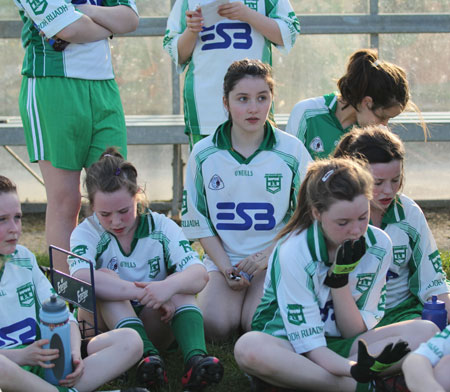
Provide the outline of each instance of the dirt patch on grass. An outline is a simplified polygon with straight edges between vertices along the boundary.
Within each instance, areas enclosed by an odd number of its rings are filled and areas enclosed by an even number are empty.
[[[23,218],[23,231],[20,243],[29,248],[33,253],[44,254],[48,251],[45,239],[45,218],[44,214],[26,214]],[[425,208],[424,212],[437,243],[439,250],[444,251],[450,251],[450,209],[444,208]]]

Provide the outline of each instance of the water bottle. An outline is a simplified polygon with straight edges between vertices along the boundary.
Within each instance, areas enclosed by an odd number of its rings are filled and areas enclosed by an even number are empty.
[[[54,385],[58,385],[59,380],[64,379],[68,374],[72,373],[72,364],[70,340],[70,334],[69,311],[64,301],[53,294],[50,298],[43,303],[40,312],[40,323],[41,339],[49,339],[49,343],[42,348],[59,349],[59,358],[46,363],[54,363],[55,366],[44,370],[44,379],[48,382]]]
[[[441,331],[446,327],[447,323],[447,312],[445,308],[445,303],[442,301],[437,299],[437,296],[432,296],[431,301],[424,302],[424,307],[422,313],[422,320],[428,320],[432,321],[439,327]]]

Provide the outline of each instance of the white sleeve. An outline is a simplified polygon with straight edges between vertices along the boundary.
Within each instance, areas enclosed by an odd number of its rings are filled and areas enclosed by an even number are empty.
[[[99,242],[98,234],[88,229],[87,225],[83,224],[78,225],[72,233],[70,239],[70,246],[71,252],[89,260],[93,262],[95,267],[97,249],[97,245]],[[90,267],[89,263],[78,258],[68,257],[67,261],[69,265],[70,274],[73,275],[77,271],[81,269],[89,269]]]
[[[208,237],[217,235],[213,223],[209,218],[209,213],[206,193],[202,171],[201,163],[197,162],[196,155],[198,143],[196,144],[190,155],[187,165],[185,182],[183,194],[182,211],[182,226],[184,234],[188,239],[192,240],[200,238]]]
[[[286,53],[287,53],[291,50],[295,43],[297,36],[300,32],[300,24],[290,3],[288,0],[277,0],[274,6],[267,16],[275,20],[279,27],[283,42],[283,46],[275,45],[278,49]],[[266,2],[267,5],[269,2]]]
[[[442,357],[450,354],[450,326],[447,326],[443,331],[437,334],[432,338],[426,342],[421,344],[418,349],[414,351],[415,354],[419,354],[429,359],[433,367],[437,364]]]
[[[304,260],[305,255],[298,252],[293,252],[291,248],[282,246],[279,251],[279,261],[277,265],[281,271],[277,285],[277,299],[280,312],[287,335],[288,339],[294,348],[295,352],[301,354],[326,345],[324,333],[324,326],[320,312],[320,308],[314,294],[313,279],[315,268],[313,261],[309,263]],[[273,265],[271,272],[276,273],[274,269]],[[275,284],[276,280],[272,279],[272,284]]]
[[[303,118],[305,111],[305,107],[302,100],[295,105],[290,114],[286,128],[286,132],[297,137],[304,145],[306,138],[306,122]]]
[[[164,231],[168,238],[168,251],[166,254],[166,262],[168,271],[180,272],[192,265],[198,264],[203,265],[196,251],[193,250],[180,227],[175,222],[168,218],[162,217],[164,221]]]
[[[69,2],[62,0],[31,1],[27,0],[14,0],[17,6],[22,9],[33,22],[37,25],[39,29],[43,31],[46,37],[53,37],[60,31],[80,18],[82,14],[76,10],[74,6]]]
[[[183,72],[189,61],[182,65],[179,64],[178,59],[178,40],[180,36],[186,28],[186,24],[185,11],[188,10],[188,4],[187,0],[176,0],[168,18],[167,23],[165,35],[163,41],[163,46],[164,50],[168,53],[174,62],[177,68],[177,72],[179,73]]]

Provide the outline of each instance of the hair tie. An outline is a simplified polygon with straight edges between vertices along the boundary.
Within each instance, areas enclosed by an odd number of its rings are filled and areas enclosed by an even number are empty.
[[[377,66],[381,65],[381,62],[378,58],[377,60],[373,62],[373,66],[375,67],[379,67]]]
[[[118,167],[115,172],[114,174],[115,176],[119,176],[121,172],[121,171],[120,167]]]
[[[108,153],[106,154],[104,154],[103,157],[112,157],[112,155]]]
[[[334,169],[329,170],[324,176],[323,176],[321,180],[323,181],[321,182],[326,182],[329,178],[334,172]]]

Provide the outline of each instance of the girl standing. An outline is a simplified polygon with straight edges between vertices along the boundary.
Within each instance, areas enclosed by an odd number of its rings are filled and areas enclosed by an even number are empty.
[[[294,135],[302,141],[314,159],[326,157],[333,152],[341,136],[350,130],[355,124],[362,127],[373,124],[387,125],[388,121],[399,114],[406,108],[410,97],[409,88],[405,72],[402,68],[394,64],[380,60],[376,50],[368,49],[362,49],[352,54],[348,62],[346,74],[340,78],[338,82],[339,94],[332,93],[321,97],[307,99],[299,102],[294,106],[288,121],[286,132]]]
[[[264,294],[253,319],[252,331],[241,337],[235,345],[235,358],[242,369],[249,374],[276,386],[306,390],[331,390],[354,391],[357,385],[355,379],[362,383],[368,382],[405,355],[407,351],[405,343],[397,342],[401,337],[413,348],[434,334],[438,328],[431,322],[419,320],[372,330],[383,316],[385,279],[392,257],[392,247],[389,237],[381,230],[369,225],[369,202],[372,190],[372,179],[369,171],[349,158],[315,162],[309,169],[298,196],[297,208],[292,218],[278,236],[279,240],[270,260],[264,287]],[[369,352],[380,353],[368,361],[367,347],[356,339],[365,340]],[[376,362],[384,364],[369,372],[364,366]]]
[[[244,330],[249,330],[253,313],[260,299],[268,258],[273,248],[273,239],[286,223],[295,208],[295,196],[311,159],[304,146],[293,137],[277,129],[267,120],[273,97],[273,83],[270,67],[257,60],[245,60],[233,62],[224,78],[223,104],[229,113],[229,120],[218,127],[215,133],[196,145],[190,156],[187,167],[182,214],[183,231],[189,239],[199,239],[205,251],[204,262],[209,272],[209,281],[206,287],[199,295],[199,300],[204,316],[207,336],[211,338],[223,338],[240,327]]]
[[[237,0],[219,6],[218,13],[223,19],[211,26],[205,26],[201,9],[197,0],[177,0],[170,14],[164,39],[164,48],[170,55],[181,73],[187,66],[188,68],[184,84],[184,102],[185,132],[189,136],[191,148],[198,141],[214,132],[218,126],[226,120],[227,115],[223,109],[221,100],[222,94],[221,87],[224,75],[232,62],[245,58],[256,58],[268,64],[272,64],[272,44],[287,54],[293,46],[300,31],[300,26],[289,0],[275,0],[270,2],[262,0],[251,1]]]
[[[373,126],[362,129],[356,129],[344,136],[336,148],[335,156],[358,156],[368,161],[374,180],[373,195],[370,208],[371,221],[373,225],[382,229],[389,235],[393,244],[393,259],[387,275],[386,312],[381,325],[386,325],[396,322],[421,317],[424,302],[428,301],[434,295],[445,302],[447,311],[450,312],[450,289],[447,285],[440,255],[424,214],[416,203],[401,192],[404,181],[404,169],[405,149],[399,137],[382,127]]]
[[[195,295],[202,290],[208,279],[206,270],[179,228],[172,220],[145,207],[142,192],[137,184],[137,171],[132,164],[124,160],[116,150],[110,148],[87,171],[85,183],[93,215],[85,219],[73,232],[71,238],[71,251],[90,260],[96,265],[95,277],[96,291],[103,327],[109,329],[132,328],[138,332],[144,344],[144,357],[138,367],[138,379],[146,385],[165,384],[167,380],[163,361],[156,346],[166,348],[175,338],[183,353],[185,365],[185,374],[182,380],[183,387],[190,391],[198,390],[213,382],[219,382],[223,374],[223,368],[218,359],[207,355],[204,338],[202,314],[196,304]],[[88,264],[77,259],[68,259],[71,275],[85,281],[90,281]]]

